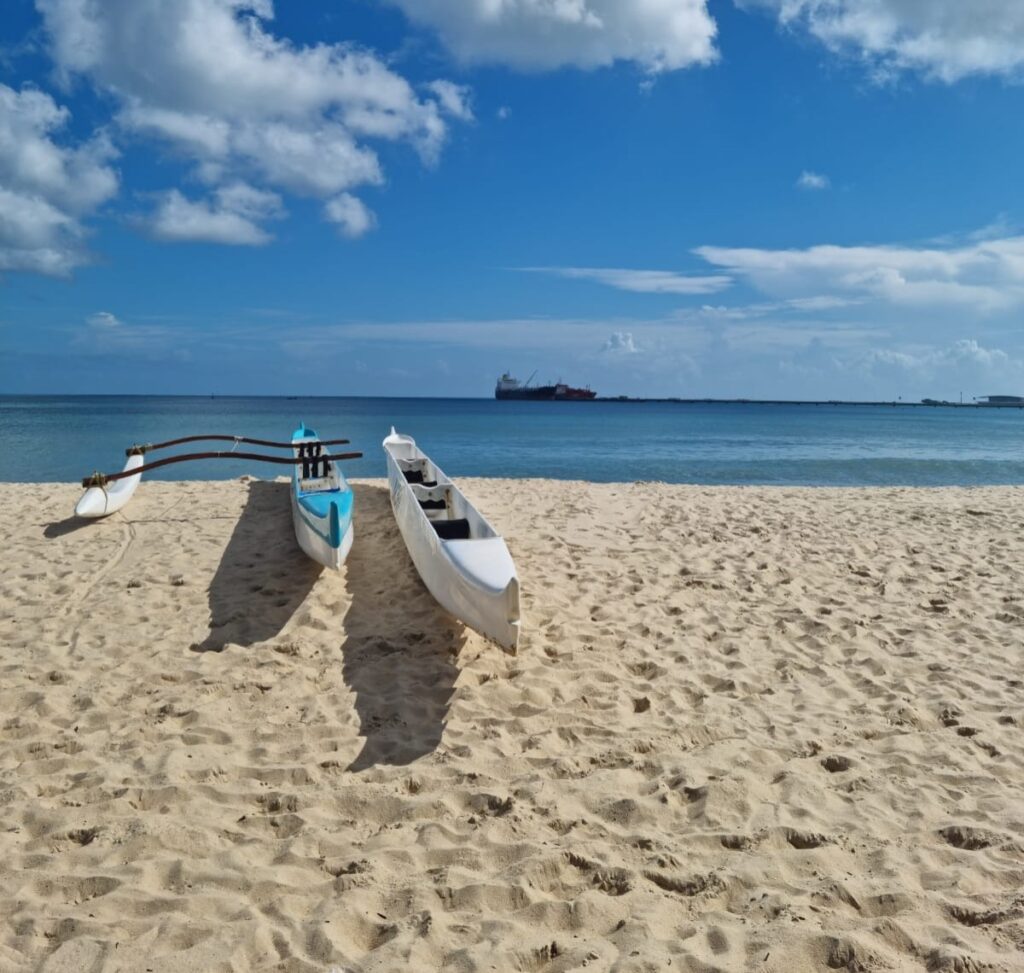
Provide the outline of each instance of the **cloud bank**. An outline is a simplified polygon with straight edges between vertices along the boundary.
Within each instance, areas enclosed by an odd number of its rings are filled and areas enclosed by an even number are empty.
[[[983,241],[960,247],[858,246],[819,245],[804,249],[781,250],[704,246],[693,251],[718,269],[747,280],[761,291],[775,297],[829,296],[872,299],[903,307],[956,306],[985,314],[1024,305],[1024,237],[1017,236]]]

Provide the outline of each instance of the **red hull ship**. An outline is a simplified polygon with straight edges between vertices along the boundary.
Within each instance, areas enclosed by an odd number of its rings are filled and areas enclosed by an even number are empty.
[[[495,398],[501,400],[540,400],[544,401],[563,400],[585,401],[594,399],[597,393],[588,388],[575,388],[560,382],[553,385],[531,386],[529,379],[524,385],[506,372],[498,380],[495,390]]]

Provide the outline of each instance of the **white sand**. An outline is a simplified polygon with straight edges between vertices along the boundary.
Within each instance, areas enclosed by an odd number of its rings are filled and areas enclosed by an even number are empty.
[[[285,483],[145,483],[124,513],[86,527],[65,521],[78,494],[70,485],[0,485],[0,971],[81,971],[576,970],[601,971],[1024,970],[1024,489],[814,490],[467,480],[462,486],[506,535],[524,586],[524,635],[519,657],[508,656],[447,618],[421,586],[394,525],[382,480],[357,484],[356,544],[344,572],[322,573],[295,548]]]

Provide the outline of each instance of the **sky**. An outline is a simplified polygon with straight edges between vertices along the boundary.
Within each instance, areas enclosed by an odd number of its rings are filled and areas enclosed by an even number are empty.
[[[590,386],[602,395],[907,400],[1024,392],[1024,4],[1016,0],[447,0],[5,0],[0,21],[0,393],[107,393],[490,396],[499,373]]]

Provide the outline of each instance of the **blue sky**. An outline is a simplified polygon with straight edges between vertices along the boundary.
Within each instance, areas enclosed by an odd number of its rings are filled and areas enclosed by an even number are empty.
[[[1024,10],[1017,0],[990,0],[981,8],[954,0],[358,0],[272,4],[267,0],[7,0],[0,28],[0,392],[489,395],[500,371],[589,384],[603,394],[833,398],[952,397],[1024,391],[1024,244],[1020,172]]]

